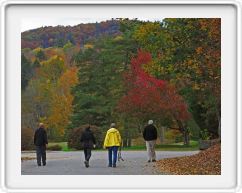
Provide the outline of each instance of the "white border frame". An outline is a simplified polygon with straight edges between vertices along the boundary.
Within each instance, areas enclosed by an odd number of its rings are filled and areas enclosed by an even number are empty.
[[[1,56],[0,54],[1,62],[0,70],[1,84],[1,117],[0,121],[1,125],[1,152],[0,156],[1,160],[1,169],[0,167],[1,175],[1,185],[2,191],[9,192],[9,191],[14,192],[241,192],[241,165],[242,161],[241,156],[242,145],[241,140],[241,112],[241,107],[242,87],[241,89],[242,84],[241,69],[242,71],[241,62],[241,56],[240,56],[242,52],[241,47],[241,2],[233,0],[229,1],[186,1],[181,0],[179,1],[172,1],[174,0],[166,1],[153,0],[151,1],[145,0],[133,1],[135,0],[127,1],[126,0],[120,1],[103,0],[97,1],[98,0],[70,1],[66,0],[52,1],[36,1],[4,1],[1,5],[1,48]],[[6,24],[5,20],[6,8],[10,5],[27,5],[25,4],[38,5],[72,5],[76,4],[81,5],[89,4],[90,5],[102,4],[106,5],[111,4],[115,5],[124,4],[128,5],[135,4],[148,4],[175,5],[231,5],[235,6],[237,13],[237,80],[237,167],[236,165],[237,170],[236,187],[232,189],[176,189],[120,189],[57,189],[43,189],[39,190],[35,189],[11,189],[7,188],[5,180],[6,171],[5,168],[6,164],[5,155],[6,151],[5,142],[5,119],[6,121],[5,112],[6,112],[5,105],[6,98],[5,95],[6,82],[5,73],[5,60],[6,62],[5,54],[6,56],[5,47],[5,36],[6,38],[5,29]]]

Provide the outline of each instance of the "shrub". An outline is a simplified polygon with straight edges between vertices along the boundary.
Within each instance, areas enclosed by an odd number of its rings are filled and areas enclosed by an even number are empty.
[[[200,131],[200,138],[203,140],[209,140],[210,138],[210,134],[208,130],[206,129],[204,129]]]
[[[144,146],[145,145],[145,141],[141,135],[140,137],[138,137],[134,139],[132,139],[132,143],[131,146]]]
[[[21,133],[21,150],[31,150],[35,149],[34,146],[33,137],[34,139],[34,133],[33,129],[29,128],[22,128]]]
[[[168,129],[165,133],[165,137],[166,141],[168,141],[170,143],[174,143],[174,142],[176,143],[182,141],[182,136],[180,132],[181,131],[171,129],[169,131]]]
[[[82,133],[88,125],[83,125],[78,128],[71,129],[69,133],[68,140],[68,147],[70,148],[74,148],[79,150],[83,148],[82,147],[80,140]],[[101,148],[103,143],[103,135],[101,130],[102,129],[94,125],[90,125],[91,131],[93,132],[96,139],[96,146],[97,148]]]
[[[47,150],[56,151],[61,151],[62,149],[62,147],[60,145],[56,144],[57,145],[47,146]]]

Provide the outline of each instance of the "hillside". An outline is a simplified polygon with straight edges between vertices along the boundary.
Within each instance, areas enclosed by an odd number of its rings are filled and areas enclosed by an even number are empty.
[[[116,122],[122,136],[123,144],[129,146],[133,140],[141,136],[143,127],[147,124],[147,120],[152,119],[159,129],[160,141],[168,141],[172,143],[182,142],[187,145],[190,139],[197,140],[201,136],[205,139],[211,139],[220,137],[221,86],[220,29],[221,23],[220,19],[169,18],[154,22],[123,18],[107,21],[69,26],[44,27],[22,32],[21,69],[21,116],[22,130],[35,129],[40,121],[47,125],[49,139],[55,142],[67,142],[71,132],[83,125],[89,124],[97,126],[104,134],[112,121]]]
[[[43,27],[23,32],[21,38],[22,38],[21,47],[22,49],[29,48],[33,49],[39,47],[45,48],[52,47],[63,47],[69,40],[73,44],[82,47],[85,43],[87,41],[91,39],[98,38],[102,36],[112,36],[120,34],[119,27],[119,20],[109,20],[98,23],[81,24],[74,26],[59,26],[51,27],[53,26]]]

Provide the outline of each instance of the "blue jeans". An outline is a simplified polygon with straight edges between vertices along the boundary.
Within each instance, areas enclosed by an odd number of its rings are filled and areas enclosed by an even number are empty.
[[[108,147],[108,153],[109,161],[109,165],[110,167],[115,166],[116,166],[117,156],[118,150],[118,146],[111,146],[113,147]]]

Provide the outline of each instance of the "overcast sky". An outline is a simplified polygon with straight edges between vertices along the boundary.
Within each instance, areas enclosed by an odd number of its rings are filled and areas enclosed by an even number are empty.
[[[36,18],[27,18],[21,21],[21,32],[22,32],[33,29],[46,26],[56,26],[60,25],[65,26],[69,26],[67,25],[73,26],[77,25],[81,23],[92,23],[104,21],[112,19],[110,18],[70,18],[62,18],[54,19]],[[147,18],[137,18],[140,20],[148,21],[146,20],[152,21],[156,21],[160,20],[161,21],[163,19]]]

